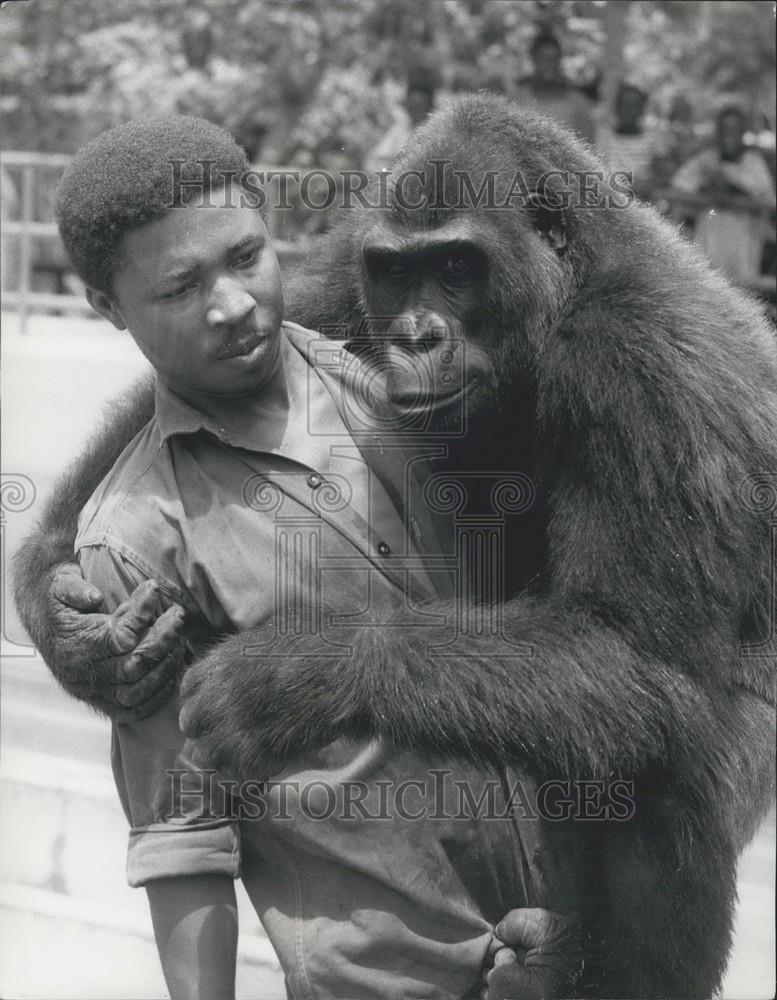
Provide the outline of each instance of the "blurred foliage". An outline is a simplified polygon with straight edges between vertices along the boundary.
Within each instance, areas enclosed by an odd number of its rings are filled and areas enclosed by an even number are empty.
[[[448,91],[484,87],[508,91],[530,71],[528,47],[538,25],[553,26],[562,42],[569,79],[593,95],[607,66],[605,0],[524,0],[517,2],[446,0],[421,5],[415,0],[171,0],[26,0],[4,4],[0,12],[0,120],[3,148],[70,152],[110,125],[153,110],[201,114],[229,127],[254,157],[271,162],[315,162],[338,150],[355,166],[392,120],[392,104],[401,98],[404,76],[414,62],[439,65]],[[625,24],[624,73],[652,90],[655,108],[666,111],[677,93],[691,97],[698,117],[707,117],[723,93],[735,93],[774,126],[774,4],[770,2],[639,2],[618,4]]]

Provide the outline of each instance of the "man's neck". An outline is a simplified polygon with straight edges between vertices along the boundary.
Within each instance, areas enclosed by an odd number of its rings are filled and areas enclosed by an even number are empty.
[[[284,358],[289,347],[286,338],[281,336],[278,353],[272,372],[268,376],[265,372],[257,378],[256,388],[240,395],[218,395],[200,392],[195,389],[170,385],[169,389],[198,411],[206,415],[214,424],[227,433],[242,434],[259,424],[273,425],[286,422],[294,393],[290,388],[288,366]]]
[[[628,122],[630,123],[620,123],[616,124],[615,132],[620,135],[627,135],[631,136],[640,135],[644,132],[641,123]]]
[[[555,97],[565,95],[568,89],[568,83],[564,78],[551,80],[538,78],[535,77],[532,82],[532,86],[535,94],[542,96]]]

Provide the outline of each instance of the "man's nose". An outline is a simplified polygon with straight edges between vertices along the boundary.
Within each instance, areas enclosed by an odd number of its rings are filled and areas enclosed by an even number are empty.
[[[236,325],[245,319],[253,310],[256,304],[253,298],[238,280],[225,276],[217,280],[213,287],[206,312],[206,319],[209,325],[213,327],[224,325]]]
[[[450,324],[438,313],[432,310],[407,311],[394,318],[389,326],[388,335],[391,340],[398,342],[402,341],[412,343],[423,341],[444,340],[450,337]]]

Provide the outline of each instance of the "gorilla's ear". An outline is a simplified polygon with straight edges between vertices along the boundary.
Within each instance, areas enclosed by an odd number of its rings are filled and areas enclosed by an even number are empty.
[[[564,253],[567,246],[567,231],[565,214],[563,208],[552,205],[546,197],[535,192],[530,194],[527,204],[527,209],[534,228],[555,252],[560,255]]]

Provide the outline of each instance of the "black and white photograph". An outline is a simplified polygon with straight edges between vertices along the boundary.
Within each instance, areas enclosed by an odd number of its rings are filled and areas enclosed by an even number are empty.
[[[774,0],[0,0],[0,371],[3,413],[0,494],[0,998],[27,1000],[765,1000],[775,996],[777,593],[777,72]]]

